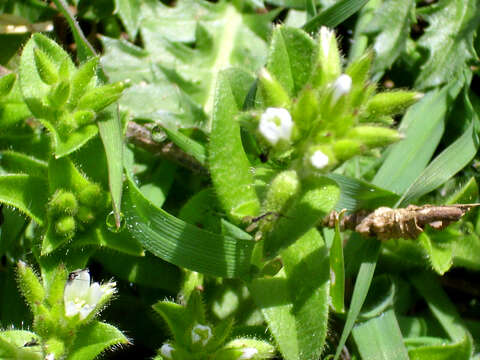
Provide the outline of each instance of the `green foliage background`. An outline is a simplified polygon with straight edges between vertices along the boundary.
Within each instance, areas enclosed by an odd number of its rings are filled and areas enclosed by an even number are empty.
[[[68,359],[106,358],[162,358],[157,352],[164,343],[182,344],[195,322],[213,324],[216,342],[198,355],[198,359],[235,359],[237,346],[257,346],[262,356],[291,360],[335,358],[350,359],[480,359],[480,212],[475,209],[442,231],[427,230],[416,240],[392,239],[385,242],[319,226],[321,218],[332,209],[350,211],[421,204],[477,203],[480,60],[480,5],[477,0],[236,0],[232,1],[84,0],[6,0],[0,3],[0,324],[0,358],[20,358],[33,333],[14,333],[8,329],[32,330],[35,324],[16,284],[16,263],[25,261],[41,274],[47,289],[61,262],[69,272],[88,267],[94,280],[116,279],[118,295],[100,315],[107,323],[96,321],[84,326]],[[261,109],[271,106],[261,69],[265,67],[286,93],[275,93],[302,116],[318,54],[318,33],[322,25],[335,29],[344,69],[353,72],[352,65],[372,62],[368,77],[378,83],[357,96],[370,96],[369,91],[416,90],[425,95],[404,113],[380,118],[386,127],[397,128],[404,139],[387,147],[359,152],[316,180],[307,179],[275,220],[261,218],[258,224],[268,235],[257,243],[244,220],[268,214],[268,195],[276,175],[287,167],[288,152],[270,150],[255,135],[251,123]],[[79,200],[71,209],[59,200],[67,192]],[[251,343],[238,345],[238,339],[250,339]],[[325,83],[323,96],[332,86]]]

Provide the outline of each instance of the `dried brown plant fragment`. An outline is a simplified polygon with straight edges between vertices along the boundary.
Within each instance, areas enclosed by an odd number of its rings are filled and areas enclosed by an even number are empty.
[[[359,232],[362,235],[368,237],[376,237],[381,240],[396,239],[400,238],[409,239],[415,239],[424,231],[426,224],[437,230],[441,230],[453,222],[460,220],[462,216],[472,208],[480,205],[480,204],[459,204],[455,205],[438,206],[436,205],[425,205],[421,206],[411,205],[405,208],[394,209],[386,207],[381,207],[373,211],[361,210],[351,214],[345,215],[340,221],[340,229],[343,230],[347,229]],[[334,229],[339,213],[333,211],[323,219],[323,225]]]

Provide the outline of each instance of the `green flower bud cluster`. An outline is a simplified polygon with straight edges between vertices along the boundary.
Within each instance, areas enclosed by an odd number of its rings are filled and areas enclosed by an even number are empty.
[[[249,118],[254,124],[249,127],[254,128],[264,146],[270,148],[270,158],[289,162],[301,175],[320,174],[333,168],[356,155],[362,154],[374,148],[386,146],[402,139],[402,135],[396,130],[383,126],[392,122],[391,117],[402,112],[421,98],[422,94],[411,91],[392,91],[375,94],[377,86],[369,80],[369,70],[371,66],[372,57],[369,52],[343,69],[342,59],[334,32],[322,26],[316,41],[316,60],[310,71],[310,77],[304,87],[291,96],[288,92],[267,68],[260,71],[257,96],[262,110]]]
[[[174,341],[168,341],[162,345],[155,360],[229,360],[268,359],[274,356],[274,347],[268,343],[260,340],[244,338],[226,342],[232,330],[232,321],[224,321],[215,326],[208,325],[205,318],[205,311],[203,303],[198,292],[194,290],[191,294],[186,306],[166,301],[157,302],[153,307],[165,320],[174,336]]]
[[[94,222],[98,214],[104,211],[108,204],[108,198],[106,194],[99,185],[91,183],[86,186],[80,191],[76,193],[62,189],[58,189],[54,194],[48,205],[48,214],[56,235],[69,240],[73,238],[78,230],[83,231],[86,225]]]
[[[115,283],[109,282],[105,284],[91,283],[88,270],[77,270],[69,274],[65,266],[61,265],[54,269],[49,277],[48,285],[44,285],[34,271],[23,262],[19,262],[17,270],[17,278],[19,287],[34,315],[33,328],[44,358],[63,359],[69,352],[77,335],[77,329],[93,319],[100,309],[105,305],[115,292]],[[58,199],[56,206],[62,201],[71,205],[71,199],[64,193],[59,195],[62,199]],[[28,348],[23,349],[28,352]]]
[[[35,115],[51,122],[64,137],[80,128],[93,123],[98,112],[118,100],[126,86],[122,81],[97,87],[96,71],[98,64],[98,58],[92,58],[76,69],[70,65],[70,60],[66,59],[60,63],[56,61],[40,48],[36,46],[33,50],[34,63],[37,73],[42,82],[50,87],[46,99],[38,99],[43,106],[39,106],[40,111]],[[40,35],[35,35],[40,42],[44,42]]]

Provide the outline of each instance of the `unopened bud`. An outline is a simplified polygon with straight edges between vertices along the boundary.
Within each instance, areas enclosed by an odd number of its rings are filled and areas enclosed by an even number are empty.
[[[390,92],[385,92],[377,94],[368,101],[366,111],[370,117],[387,116],[395,115],[403,112],[410,106],[422,98],[424,94],[411,91],[392,91]]]
[[[334,31],[326,27],[321,27],[318,39],[319,43],[319,48],[317,62],[315,71],[313,75],[313,83],[315,87],[325,85],[339,76],[341,72],[341,66],[340,55]]]
[[[56,66],[54,63],[44,52],[37,48],[34,48],[33,53],[34,51],[34,59],[38,75],[43,82],[48,85],[54,85],[58,80],[58,71]]]
[[[342,74],[337,78],[333,84],[333,90],[332,99],[333,103],[335,103],[343,96],[349,93],[351,89],[352,85],[352,80],[350,76],[345,74]]]
[[[358,126],[351,129],[347,134],[347,138],[353,139],[358,141],[369,148],[372,148],[385,146],[401,140],[404,137],[396,130],[382,127],[370,126]]]
[[[48,95],[48,99],[51,105],[52,106],[56,109],[58,109],[63,106],[66,102],[69,96],[70,92],[70,83],[67,81],[62,81],[58,83],[57,83],[50,91]]]
[[[94,88],[86,93],[79,101],[77,105],[78,109],[89,109],[98,112],[118,100],[126,86],[124,82],[119,82],[110,84]]]
[[[259,91],[263,99],[264,105],[266,107],[276,107],[283,108],[288,107],[290,103],[290,99],[287,92],[279,82],[275,79],[272,76],[264,67],[259,74]]]

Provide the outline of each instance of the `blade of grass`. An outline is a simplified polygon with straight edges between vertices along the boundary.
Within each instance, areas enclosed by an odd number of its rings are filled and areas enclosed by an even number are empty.
[[[466,332],[466,328],[455,306],[448,297],[433,274],[426,272],[421,272],[416,274],[412,273],[409,277],[412,283],[416,289],[425,300],[430,310],[451,339],[456,342],[460,342],[464,340]]]
[[[380,242],[375,239],[365,239],[360,253],[362,254],[363,258],[354,287],[352,298],[346,321],[335,355],[334,360],[338,359],[349,335],[359,314],[365,300],[372,280],[380,250]]]
[[[358,325],[352,330],[352,334],[362,359],[389,360],[409,360],[407,349],[404,344],[402,335],[394,310],[390,309],[378,316]]]
[[[460,137],[437,156],[417,178],[398,201],[398,206],[402,207],[410,203],[411,200],[419,197],[435,189],[444,183],[467,165],[473,158],[476,154],[479,146],[479,141],[474,119],[472,118],[470,125],[461,137]],[[471,113],[472,117],[477,117],[472,110]]]
[[[313,18],[306,23],[303,27],[304,30],[310,33],[316,32],[322,25],[333,28],[337,26],[347,19],[362,8],[369,0],[341,0],[332,6],[323,11]]]
[[[168,128],[167,126],[163,126],[163,128],[168,137],[180,148],[200,162],[201,165],[206,165],[206,160],[207,156],[205,147],[201,144],[190,138],[179,131],[172,128]]]
[[[344,306],[345,279],[343,247],[339,224],[343,216],[343,213],[341,213],[335,225],[335,232],[329,255],[330,263],[330,293],[332,306],[336,313],[342,313],[345,311]]]

